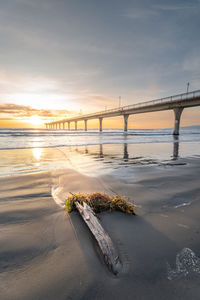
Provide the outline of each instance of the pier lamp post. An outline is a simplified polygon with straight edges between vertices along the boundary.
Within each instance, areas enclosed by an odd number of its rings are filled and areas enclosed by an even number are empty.
[[[189,91],[189,87],[190,83],[188,81],[187,86],[187,94]]]

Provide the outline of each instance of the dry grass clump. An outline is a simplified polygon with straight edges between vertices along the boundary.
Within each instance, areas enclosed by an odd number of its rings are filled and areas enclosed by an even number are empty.
[[[135,215],[134,206],[133,204],[127,202],[127,200],[120,196],[116,196],[112,198],[111,197],[107,195],[102,193],[82,194],[77,194],[75,193],[68,197],[65,202],[65,207],[68,212],[70,212],[77,209],[76,208],[75,203],[76,201],[83,205],[83,202],[85,202],[92,208],[95,213],[99,213],[105,211],[122,211],[122,212]]]

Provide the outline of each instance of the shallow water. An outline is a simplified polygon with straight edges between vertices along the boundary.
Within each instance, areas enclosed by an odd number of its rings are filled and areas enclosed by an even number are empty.
[[[0,150],[0,161],[1,177],[27,173],[30,173],[44,171],[51,171],[61,169],[74,169],[83,174],[91,176],[101,175],[109,173],[119,173],[122,175],[128,171],[127,168],[138,167],[150,165],[162,165],[166,166],[181,165],[185,164],[182,158],[193,157],[200,157],[200,143],[195,142],[191,143],[178,143],[177,141],[172,143],[126,144],[115,144],[83,146],[76,146],[49,148],[15,149]]]
[[[43,171],[48,171],[71,168],[90,176],[115,172],[126,172],[127,168],[144,166],[149,165],[165,165],[184,164],[181,158],[195,157],[200,155],[200,126],[193,126],[195,127],[182,128],[180,136],[175,139],[171,134],[171,129],[137,130],[129,130],[127,134],[120,130],[105,130],[102,134],[97,131],[80,132],[74,132],[49,130],[23,130],[19,129],[7,130],[6,129],[0,130],[0,167],[1,171],[0,176],[6,176]]]

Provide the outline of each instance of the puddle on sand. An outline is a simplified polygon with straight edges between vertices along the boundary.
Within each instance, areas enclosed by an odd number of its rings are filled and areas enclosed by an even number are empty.
[[[170,207],[177,208],[185,206],[187,206],[192,205],[190,204],[192,203],[187,200],[181,197],[176,197],[166,203],[164,206],[165,207]]]

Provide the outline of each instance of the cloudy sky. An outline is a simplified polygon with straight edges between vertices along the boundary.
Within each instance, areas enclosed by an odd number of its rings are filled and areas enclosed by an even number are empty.
[[[45,120],[67,116],[78,113],[84,113],[117,107],[121,96],[122,105],[126,105],[184,92],[188,81],[190,82],[190,90],[200,89],[200,40],[199,36],[200,20],[200,1],[194,0],[101,0],[0,0],[0,126],[28,126],[29,117],[36,115]],[[169,113],[156,113],[143,116],[137,116],[136,121],[132,122],[134,127],[146,127],[172,126]],[[183,121],[185,125],[199,124],[200,109],[196,108],[184,112]]]

